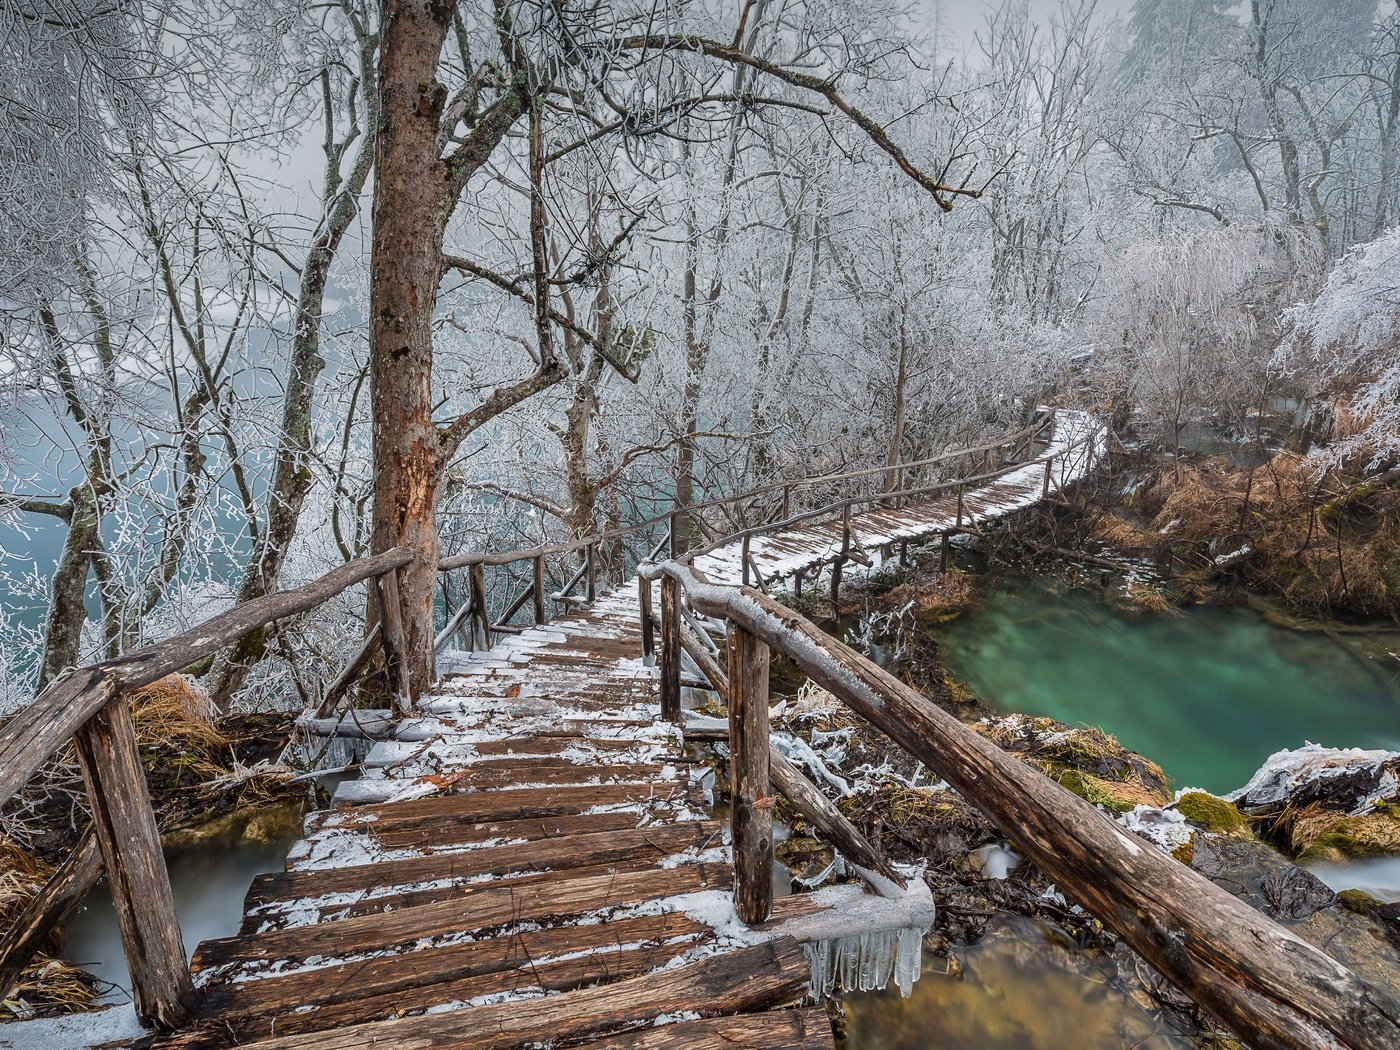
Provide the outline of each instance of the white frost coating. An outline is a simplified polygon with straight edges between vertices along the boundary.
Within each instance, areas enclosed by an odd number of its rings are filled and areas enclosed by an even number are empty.
[[[826,762],[804,740],[789,733],[772,733],[769,741],[782,754],[797,766],[804,767],[820,780],[834,787],[842,797],[849,797],[852,792],[849,782],[831,771]]]
[[[971,851],[969,857],[986,879],[1003,880],[1019,865],[1023,858],[1004,844],[988,844]]]
[[[1138,804],[1131,812],[1124,813],[1119,819],[1123,826],[1150,841],[1166,852],[1170,852],[1190,841],[1194,831],[1182,814],[1171,808],[1161,809]]]
[[[136,1017],[133,1006],[128,1004],[104,1009],[34,1020],[12,1022],[0,1025],[0,1047],[4,1050],[76,1050],[132,1040],[146,1034]]]
[[[1227,800],[1252,809],[1284,801],[1304,784],[1320,779],[1368,772],[1389,761],[1400,759],[1400,753],[1382,750],[1339,749],[1308,743],[1304,747],[1292,750],[1282,750],[1270,756],[1245,786],[1223,796]],[[1380,799],[1395,793],[1396,779],[1387,772],[1381,775],[1379,785],[1359,801],[1353,813],[1367,812]]]

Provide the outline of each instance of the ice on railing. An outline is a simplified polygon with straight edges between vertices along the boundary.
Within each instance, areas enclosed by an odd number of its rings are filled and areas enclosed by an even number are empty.
[[[924,926],[915,926],[900,929],[871,931],[809,943],[803,946],[811,968],[811,989],[814,996],[826,996],[838,991],[864,991],[883,990],[893,981],[905,998],[910,994],[913,984],[920,977]]]

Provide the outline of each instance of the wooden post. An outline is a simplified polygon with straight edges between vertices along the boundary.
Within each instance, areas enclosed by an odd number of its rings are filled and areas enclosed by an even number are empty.
[[[781,516],[784,520],[790,516],[791,491],[792,485],[784,485],[782,492],[782,505]]]
[[[902,567],[907,567],[908,563],[908,539],[901,539],[899,549],[899,562]]]
[[[842,522],[842,554],[844,555],[850,548],[851,531],[850,524],[850,502],[848,501],[843,505]]]
[[[585,549],[585,568],[586,572],[585,593],[586,601],[591,604],[595,599],[596,595],[596,579],[595,544],[589,543]]]
[[[799,598],[802,596],[802,593],[805,571],[799,568],[794,574],[794,595]]]
[[[532,580],[534,621],[537,626],[545,623],[546,617],[543,555],[536,555],[532,560]]]
[[[469,576],[471,587],[470,599],[473,604],[473,638],[472,651],[489,649],[492,643],[484,573],[484,565],[479,562],[469,566]]]
[[[94,828],[111,892],[129,970],[136,1013],[143,1021],[173,1028],[187,1020],[196,1002],[158,831],[141,763],[131,714],[124,696],[119,695],[92,717],[75,736],[78,757],[93,814]]]
[[[650,661],[654,652],[653,602],[652,581],[644,577],[639,576],[637,580],[638,587],[640,614],[640,624],[642,647],[642,654],[644,661]]]
[[[741,548],[741,584],[746,587],[749,584],[750,542],[750,537],[747,531],[742,535]]]
[[[946,573],[948,565],[950,550],[950,541],[949,534],[945,532],[941,536],[940,557],[940,573]]]
[[[681,717],[680,688],[681,659],[680,638],[680,584],[669,575],[663,575],[661,582],[661,625],[660,682],[661,716],[663,720],[679,723]]]
[[[769,647],[748,632],[731,624],[728,633],[728,659],[732,837],[735,874],[734,900],[739,919],[752,927],[765,921],[771,916],[773,894],[772,875],[773,856],[768,701]]]
[[[961,528],[963,523],[964,509],[964,486],[960,484],[957,491],[957,508],[956,527]]]
[[[839,605],[840,589],[843,566],[846,559],[839,556],[832,564],[830,587],[830,601],[832,606],[833,614],[839,614]]]
[[[1048,496],[1051,482],[1051,475],[1053,456],[1046,459],[1042,490],[1042,497]]]
[[[681,553],[680,546],[681,541],[677,525],[678,511],[673,510],[668,516],[668,537],[669,555],[673,560]]]
[[[380,608],[381,646],[384,655],[389,687],[393,694],[395,708],[406,711],[411,704],[410,690],[407,678],[406,647],[397,582],[397,570],[392,570],[375,578],[376,594]]]

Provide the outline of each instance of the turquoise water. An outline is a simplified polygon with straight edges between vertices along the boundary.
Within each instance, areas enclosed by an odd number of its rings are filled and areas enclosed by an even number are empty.
[[[978,609],[934,630],[946,665],[997,710],[1049,716],[1073,725],[1095,725],[1161,765],[1178,786],[1197,786],[1220,793],[1242,785],[1271,753],[1310,741],[1333,747],[1400,748],[1400,662],[1384,650],[1400,651],[1400,633],[1363,646],[1318,632],[1295,631],[1273,625],[1255,611],[1201,606],[1185,609],[1179,615],[1126,612],[1096,590],[1042,578],[1016,578],[999,582]]]

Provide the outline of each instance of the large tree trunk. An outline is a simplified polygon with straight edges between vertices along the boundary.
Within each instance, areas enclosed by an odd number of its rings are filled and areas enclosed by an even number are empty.
[[[385,0],[378,83],[381,117],[374,191],[370,299],[370,369],[374,473],[371,551],[376,554],[401,545],[414,552],[414,560],[399,573],[409,687],[416,698],[433,680],[433,599],[440,548],[434,513],[445,460],[442,437],[432,418],[433,310],[442,267],[441,247],[452,198],[436,138],[447,91],[436,79],[439,54],[450,23],[451,6],[403,0]],[[369,627],[378,621],[378,609],[371,609]]]

